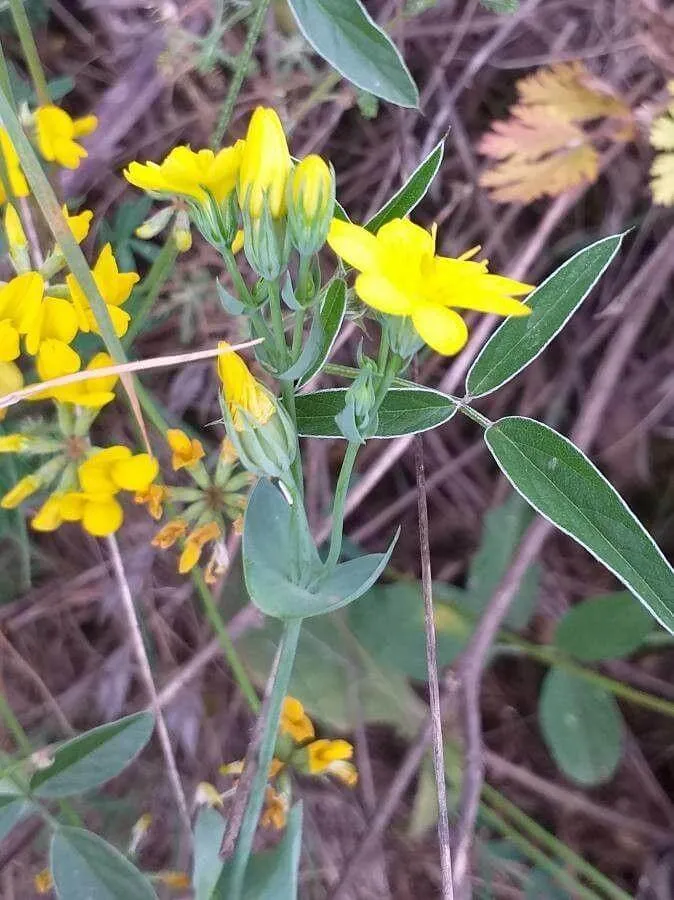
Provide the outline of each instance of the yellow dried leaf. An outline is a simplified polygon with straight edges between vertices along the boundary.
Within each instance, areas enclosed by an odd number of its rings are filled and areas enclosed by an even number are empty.
[[[674,205],[674,103],[672,103],[665,113],[654,120],[650,134],[651,145],[657,150],[661,151],[656,155],[650,170],[651,178],[651,190],[656,203],[664,205]],[[670,93],[674,98],[674,81],[668,84]]]
[[[480,152],[496,161],[481,179],[481,184],[490,189],[491,197],[500,202],[530,202],[543,196],[556,196],[583,183],[592,183],[599,175],[599,144],[605,140],[624,141],[632,138],[633,126],[631,110],[590,74],[581,62],[573,62],[539,70],[517,82],[519,102],[511,108],[509,119],[492,123],[491,131],[484,135],[479,146]],[[587,130],[588,122],[599,124],[592,133]]]

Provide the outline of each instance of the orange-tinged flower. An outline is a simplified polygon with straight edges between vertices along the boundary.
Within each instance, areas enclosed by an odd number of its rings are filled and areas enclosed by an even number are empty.
[[[185,889],[190,888],[190,876],[185,872],[174,870],[158,871],[155,876],[154,876],[158,882],[169,887]]]
[[[415,330],[426,343],[439,353],[449,355],[457,353],[466,343],[468,333],[465,321],[454,309],[468,309],[505,316],[524,316],[531,312],[530,308],[513,297],[529,293],[533,286],[487,272],[487,261],[477,262],[471,259],[480,248],[475,248],[457,259],[435,256],[435,227],[429,232],[405,219],[395,219],[382,226],[375,235],[358,225],[333,219],[327,240],[335,253],[360,272],[355,281],[355,291],[365,304],[382,313],[394,316],[410,317]]]
[[[120,272],[109,243],[103,247],[92,271],[93,278],[105,303],[116,333],[120,337],[126,333],[130,319],[129,314],[120,307],[128,300],[134,285],[140,280],[136,272]],[[81,331],[100,333],[95,317],[84,292],[73,275],[68,273],[66,281],[77,317],[77,321]]]
[[[146,490],[137,492],[134,497],[134,503],[147,506],[148,511],[154,520],[159,520],[163,512],[163,505],[168,496],[169,492],[167,486],[154,483],[149,485]]]
[[[55,162],[69,169],[76,169],[82,159],[88,155],[86,150],[74,139],[87,136],[95,130],[98,124],[97,116],[92,115],[74,120],[65,110],[53,105],[40,106],[35,112],[36,133],[39,150],[44,158],[50,162]]]
[[[34,885],[37,893],[41,895],[49,893],[52,889],[54,885],[53,879],[49,869],[45,868],[34,876]]]
[[[277,791],[272,786],[267,786],[265,793],[265,805],[260,819],[262,827],[268,827],[280,830],[285,827],[289,805],[287,796]]]
[[[174,545],[177,541],[186,534],[188,527],[188,523],[183,519],[178,518],[170,521],[162,527],[152,540],[152,545],[161,549],[168,549]]]
[[[180,574],[185,574],[190,571],[199,561],[203,548],[208,541],[217,540],[221,535],[221,530],[218,524],[213,521],[198,527],[189,534],[185,542],[185,546],[181,554],[179,561],[178,570]]]
[[[230,349],[228,342],[220,342],[218,346],[221,353],[218,357],[218,372],[223,385],[224,396],[235,430],[242,431],[245,427],[245,420],[241,413],[247,414],[259,425],[266,424],[275,413],[275,406],[266,388],[254,378],[241,357]]]
[[[315,737],[315,732],[313,724],[307,715],[301,702],[295,698],[287,695],[284,699],[279,727],[280,734],[288,734],[296,743],[300,744]]]
[[[172,457],[172,465],[175,472],[185,467],[191,467],[204,457],[205,453],[202,445],[199,440],[195,438],[191,438],[180,429],[169,429],[167,432],[167,440],[173,452]]]
[[[308,770],[310,774],[328,773],[334,775],[348,785],[353,786],[357,781],[357,771],[351,762],[347,762],[353,757],[353,746],[348,742],[340,739],[336,740],[319,739],[306,746]]]

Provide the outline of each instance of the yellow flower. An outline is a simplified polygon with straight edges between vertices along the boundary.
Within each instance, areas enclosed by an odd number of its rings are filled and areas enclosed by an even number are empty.
[[[42,532],[50,532],[56,530],[64,522],[61,510],[63,494],[59,492],[53,492],[47,499],[32,519],[31,526],[34,530]]]
[[[283,829],[286,823],[288,808],[288,798],[284,794],[277,792],[272,786],[267,786],[265,794],[265,805],[260,819],[262,827],[270,827],[279,830]]]
[[[0,399],[21,389],[24,384],[23,374],[16,364],[10,361],[0,361]],[[0,408],[0,422],[7,416],[8,407]]]
[[[208,199],[208,190],[219,203],[226,198],[236,186],[244,145],[244,141],[238,141],[232,146],[224,148],[216,153],[208,149],[194,151],[188,146],[179,146],[173,149],[161,164],[150,162],[143,164],[133,161],[124,172],[125,178],[133,185],[143,190],[157,193],[189,197],[204,205]]]
[[[430,233],[407,220],[395,219],[381,227],[375,236],[362,227],[333,219],[328,236],[328,242],[335,253],[360,272],[355,282],[355,290],[362,301],[380,312],[396,316],[410,316],[415,329],[423,340],[439,353],[447,355],[455,354],[465,345],[468,334],[464,320],[452,307],[508,316],[521,316],[530,314],[530,308],[512,297],[529,293],[532,286],[501,276],[488,273],[486,261],[476,262],[470,259],[479,248],[456,259],[435,256],[435,228]]]
[[[52,889],[54,884],[50,869],[45,868],[34,876],[34,885],[37,893],[41,895],[48,894]]]
[[[185,520],[178,518],[170,521],[162,527],[152,540],[152,545],[161,549],[168,549],[174,545],[178,539],[184,536],[187,532],[188,524]]]
[[[29,475],[24,477],[18,482],[4,495],[0,501],[0,506],[4,509],[14,509],[39,489],[42,483],[40,479],[33,475]]]
[[[279,728],[280,734],[288,734],[296,743],[300,744],[309,739],[314,738],[315,732],[313,724],[307,715],[301,702],[295,698],[287,695],[284,699],[283,704]]]
[[[275,406],[266,388],[255,379],[240,356],[231,350],[228,342],[220,342],[218,346],[221,353],[218,357],[218,373],[223,385],[224,398],[236,430],[241,432],[245,427],[245,420],[241,413],[247,414],[258,424],[262,425],[267,423],[275,413]]]
[[[257,107],[250,120],[241,161],[238,188],[239,202],[249,213],[254,220],[261,217],[266,198],[272,218],[279,218],[285,212],[285,199],[286,183],[292,167],[292,163],[282,125],[276,111],[270,108]]]
[[[85,531],[96,537],[105,537],[117,531],[123,522],[123,509],[113,494],[99,493],[70,492],[63,495],[60,502],[60,511],[63,521],[72,522],[80,522]]]
[[[238,229],[232,243],[231,248],[232,253],[236,255],[240,252],[244,245],[244,233],[243,229]]]
[[[217,807],[223,807],[223,802],[222,797],[215,786],[208,782],[200,782],[197,786],[195,793],[194,802],[196,806],[206,805],[212,808]]]
[[[90,494],[114,494],[122,490],[136,492],[145,491],[157,476],[159,469],[157,460],[147,453],[133,454],[129,448],[121,445],[116,445],[99,451],[80,464],[78,471],[79,482],[84,492]]]
[[[20,355],[20,336],[35,328],[35,324],[39,319],[44,290],[44,281],[38,273],[30,272],[16,277],[0,288],[0,362],[10,362]]]
[[[185,574],[190,571],[199,561],[203,548],[208,541],[217,540],[222,533],[219,526],[214,520],[201,526],[193,530],[188,536],[185,542],[185,546],[181,554],[179,561],[178,570],[180,574]]]
[[[4,225],[7,238],[10,248],[26,249],[27,245],[27,239],[19,216],[14,207],[11,203],[7,203],[5,211]]]
[[[28,353],[34,356],[38,353],[44,341],[51,339],[61,342],[66,345],[74,339],[78,330],[78,319],[72,304],[64,298],[45,296],[39,306],[36,314],[26,332],[25,346]]]
[[[118,379],[116,375],[97,377],[46,390],[34,395],[29,399],[38,400],[50,398],[62,402],[94,409],[100,408],[114,399],[114,387]],[[66,375],[73,374],[80,370],[81,362],[77,353],[66,344],[57,340],[49,339],[43,341],[38,352],[36,364],[38,375],[41,381],[46,381]],[[115,363],[107,353],[99,352],[94,356],[86,367],[86,372],[111,366]]]
[[[0,453],[17,453],[22,451],[31,443],[31,438],[21,433],[14,433],[0,436]]]
[[[331,205],[332,197],[332,174],[328,166],[319,155],[309,155],[296,165],[291,178],[291,195],[293,203],[306,219],[310,220],[332,213]]]
[[[161,518],[163,511],[163,504],[167,498],[169,493],[168,488],[163,485],[152,483],[146,490],[135,493],[134,502],[141,505],[146,505],[149,513],[153,519],[158,520]]]
[[[309,774],[317,774],[326,773],[333,774],[349,786],[353,786],[357,781],[357,772],[352,763],[347,762],[353,756],[353,747],[349,742],[342,740],[335,740],[322,739],[311,742],[306,748]]]
[[[66,205],[63,205],[62,211],[68,225],[77,243],[81,243],[86,237],[89,231],[91,222],[93,217],[93,212],[89,210],[83,210],[79,213],[73,214],[69,213]]]
[[[120,273],[109,242],[103,248],[95,264],[92,275],[102,297],[105,302],[117,336],[121,337],[126,333],[130,319],[129,314],[120,308],[128,299],[134,286],[139,280],[138,274],[134,272]],[[72,274],[67,274],[66,280],[76,314],[80,331],[100,333],[95,317],[84,292]]]
[[[55,162],[69,169],[75,169],[80,165],[80,160],[88,155],[86,150],[74,139],[88,136],[96,129],[98,121],[95,115],[74,119],[65,111],[54,105],[39,106],[35,113],[36,131],[38,146],[43,157],[50,162]]]
[[[0,127],[0,147],[7,172],[10,186],[15,197],[25,197],[29,195],[29,188],[20,166],[20,159],[5,129]],[[7,199],[4,189],[0,184],[0,204],[5,203]]]
[[[184,467],[191,467],[204,457],[205,452],[201,443],[195,438],[190,439],[181,429],[169,429],[167,432],[167,439],[173,453],[172,458],[172,465],[175,472]]]
[[[158,882],[169,887],[185,889],[190,888],[190,878],[187,873],[175,870],[159,871],[154,877]]]

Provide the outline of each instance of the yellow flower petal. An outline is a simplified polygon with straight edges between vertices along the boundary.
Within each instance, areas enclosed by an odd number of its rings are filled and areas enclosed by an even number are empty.
[[[251,217],[256,219],[261,216],[265,199],[267,200],[272,217],[277,218],[285,212],[285,201],[286,183],[292,167],[292,162],[283,128],[277,113],[271,108],[257,107],[251,117],[241,158],[238,186],[239,203],[247,208]]]
[[[287,695],[284,699],[283,704],[279,728],[280,733],[290,735],[295,742],[299,744],[314,737],[315,733],[313,724],[307,715],[301,702],[295,698]]]
[[[258,425],[266,424],[276,411],[275,405],[266,389],[251,374],[242,358],[236,353],[230,350],[230,344],[221,341],[218,346],[221,353],[218,357],[218,372],[222,382],[224,395],[235,429],[243,430],[245,423],[240,413],[244,410]]]
[[[180,468],[192,466],[204,456],[205,452],[200,442],[196,439],[191,439],[181,429],[169,429],[167,432],[167,440],[173,452],[172,459],[172,464],[174,471],[178,471]]]
[[[31,521],[31,526],[34,530],[42,532],[50,532],[56,530],[64,521],[61,509],[62,501],[62,495],[57,493],[50,495]]]
[[[142,453],[114,462],[110,470],[110,476],[117,489],[121,489],[134,492],[147,490],[150,484],[157,476],[159,469],[157,459],[146,453]]]
[[[309,772],[312,774],[318,774],[327,770],[334,761],[347,760],[351,758],[353,754],[353,747],[349,742],[342,740],[335,740],[321,739],[312,742],[306,748]]]
[[[0,363],[8,363],[18,358],[20,354],[20,336],[16,327],[10,319],[0,319]]]
[[[99,451],[82,463],[78,468],[78,477],[83,491],[89,494],[115,494],[120,488],[112,474],[113,467],[121,462],[131,459],[132,454],[128,447],[117,445]]]
[[[327,237],[327,241],[332,250],[349,265],[362,272],[375,271],[379,264],[379,254],[377,240],[374,235],[362,227],[349,222],[333,219]]]
[[[407,295],[400,290],[397,285],[383,275],[372,273],[365,273],[358,276],[355,282],[355,290],[360,299],[367,305],[381,312],[399,316],[405,316],[410,314],[414,307],[414,301],[412,297]]]
[[[177,540],[185,535],[187,531],[188,525],[187,521],[183,519],[178,518],[168,522],[152,539],[152,545],[161,549],[167,549],[173,546]]]
[[[427,344],[439,353],[445,355],[452,355],[458,353],[468,340],[468,330],[465,322],[459,314],[448,308],[435,304],[426,304],[416,307],[412,315],[412,322],[417,332]]]
[[[4,495],[0,501],[0,506],[4,509],[14,509],[39,489],[42,483],[38,477],[33,475],[28,475],[23,478],[16,484]]]
[[[118,501],[112,496],[93,499],[89,499],[85,502],[82,517],[82,526],[91,535],[97,537],[105,537],[117,531],[123,522],[123,510]]]

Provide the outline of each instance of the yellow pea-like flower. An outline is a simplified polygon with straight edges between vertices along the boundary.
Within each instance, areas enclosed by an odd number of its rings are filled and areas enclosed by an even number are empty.
[[[127,331],[130,319],[129,314],[121,308],[128,299],[134,286],[140,280],[136,272],[120,272],[109,243],[102,248],[91,274],[105,303],[117,336],[122,337]],[[73,275],[68,273],[66,281],[77,318],[79,329],[84,332],[100,333],[96,319],[91,309],[86,295]]]
[[[311,220],[327,215],[332,215],[333,195],[333,176],[328,166],[319,155],[310,155],[300,161],[293,171],[291,179],[291,195],[294,206],[299,210],[306,219]]]
[[[243,431],[246,426],[242,413],[249,415],[255,423],[262,425],[267,423],[275,413],[276,408],[266,388],[254,378],[243,360],[237,353],[230,350],[230,345],[226,342],[220,342],[218,346],[222,352],[218,357],[218,373],[222,382],[224,398],[231,416],[234,427],[237,431]]]
[[[288,734],[295,742],[299,744],[303,743],[307,740],[314,738],[315,732],[313,724],[311,720],[307,715],[301,702],[292,696],[286,696],[283,702],[279,730],[281,734]]]
[[[172,466],[175,472],[185,467],[190,467],[194,465],[205,456],[205,451],[200,441],[195,438],[191,438],[180,429],[169,429],[167,432],[167,440],[172,451]]]
[[[217,540],[221,535],[221,530],[218,524],[214,521],[205,524],[193,530],[188,536],[185,542],[185,546],[179,559],[178,570],[180,574],[185,574],[190,571],[198,563],[204,546],[210,541]]]
[[[92,115],[74,120],[65,110],[53,105],[40,106],[35,112],[36,136],[40,152],[47,161],[56,163],[70,169],[77,169],[82,159],[87,157],[87,150],[77,142],[77,138],[86,137],[94,131],[98,124],[97,116]]]
[[[278,115],[273,108],[257,107],[250,119],[241,161],[238,185],[238,195],[241,206],[245,207],[252,219],[259,219],[267,201],[272,218],[279,218],[285,211],[285,201],[286,183],[292,167],[292,163],[284,131]]]

